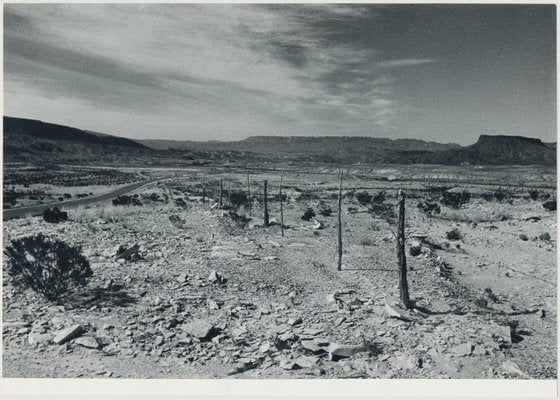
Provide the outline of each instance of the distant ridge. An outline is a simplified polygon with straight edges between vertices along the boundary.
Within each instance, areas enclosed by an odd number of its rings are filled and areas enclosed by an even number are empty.
[[[196,165],[212,163],[245,164],[253,162],[258,164],[299,163],[348,164],[413,164],[478,165],[556,165],[556,143],[544,143],[538,139],[516,136],[501,135],[497,136],[483,135],[472,145],[445,144],[414,139],[399,139],[335,136],[318,137],[314,136],[257,136],[238,141],[210,141],[204,142],[190,141],[146,140],[138,141],[30,119],[17,118],[4,116],[4,160],[11,162],[30,162],[43,161],[57,163],[97,163],[109,161],[117,165],[127,161],[143,165],[154,163],[165,166],[171,163],[186,165]]]

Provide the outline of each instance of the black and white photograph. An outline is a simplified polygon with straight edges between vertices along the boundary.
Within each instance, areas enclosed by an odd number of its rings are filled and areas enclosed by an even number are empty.
[[[557,4],[279,3],[243,4],[177,3],[3,3],[3,169],[2,378],[78,378],[82,380],[168,379],[261,380],[352,380],[451,379],[549,381],[557,380]]]

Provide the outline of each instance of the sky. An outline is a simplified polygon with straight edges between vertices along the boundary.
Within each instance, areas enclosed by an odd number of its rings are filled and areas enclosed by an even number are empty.
[[[504,5],[258,4],[4,4],[4,115],[35,119],[137,139],[206,140],[240,140],[250,136],[361,136],[420,139],[472,145],[481,134],[521,135],[556,142],[556,14],[555,5]]]

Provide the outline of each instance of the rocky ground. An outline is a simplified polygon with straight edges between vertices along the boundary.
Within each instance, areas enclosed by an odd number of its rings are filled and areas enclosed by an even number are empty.
[[[183,378],[225,377],[256,378],[556,378],[556,213],[543,210],[540,203],[520,198],[504,206],[512,217],[484,222],[459,222],[422,216],[416,208],[417,199],[407,200],[408,259],[410,292],[417,309],[405,312],[392,304],[398,293],[397,259],[392,225],[367,213],[367,208],[347,199],[343,210],[344,270],[336,272],[336,201],[329,197],[334,211],[331,217],[317,216],[315,221],[301,221],[302,212],[314,201],[295,201],[297,193],[291,189],[285,211],[285,236],[281,237],[278,223],[266,229],[261,224],[262,209],[256,203],[252,211],[254,220],[242,228],[226,213],[192,195],[185,208],[163,201],[125,209],[119,221],[72,222],[48,224],[40,218],[4,221],[4,246],[12,239],[41,232],[81,247],[94,269],[89,285],[56,304],[31,291],[15,288],[5,272],[3,278],[3,377],[68,377]],[[482,213],[499,205],[479,199],[468,205],[467,212]],[[115,258],[119,246],[139,245],[138,254],[126,260]],[[165,193],[180,183],[171,181],[140,191]],[[448,240],[445,233],[455,227],[463,239]],[[271,202],[271,217],[279,220],[278,202]],[[551,238],[538,238],[546,231]]]

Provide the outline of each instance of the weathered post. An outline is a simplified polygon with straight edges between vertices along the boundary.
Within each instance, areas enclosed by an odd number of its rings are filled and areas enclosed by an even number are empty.
[[[248,208],[249,216],[251,216],[251,198],[250,187],[249,172],[247,175],[247,188],[248,196],[247,200],[248,204]]]
[[[223,180],[221,177],[220,182],[220,186],[219,203],[219,208],[221,209],[223,205]]]
[[[231,179],[228,179],[228,191],[227,195],[228,203],[231,207]]]
[[[203,205],[205,203],[206,195],[206,189],[204,186],[203,188],[202,201]]]
[[[281,173],[280,186],[279,194],[280,198],[280,214],[281,234],[283,238],[284,236],[284,232],[283,213],[283,196],[282,192],[283,176],[283,172]]]
[[[405,309],[409,309],[411,306],[408,289],[407,276],[407,271],[405,249],[405,199],[403,191],[399,189],[398,196],[398,221],[397,244],[397,251],[399,267],[399,280],[400,300]]]
[[[269,226],[269,213],[268,209],[267,192],[267,180],[265,180],[264,183],[264,226],[267,227]]]
[[[338,205],[338,259],[338,263],[337,267],[338,271],[342,271],[342,226],[341,221],[342,199],[342,192],[343,176],[343,172],[344,171],[340,170],[340,182],[339,186]]]

